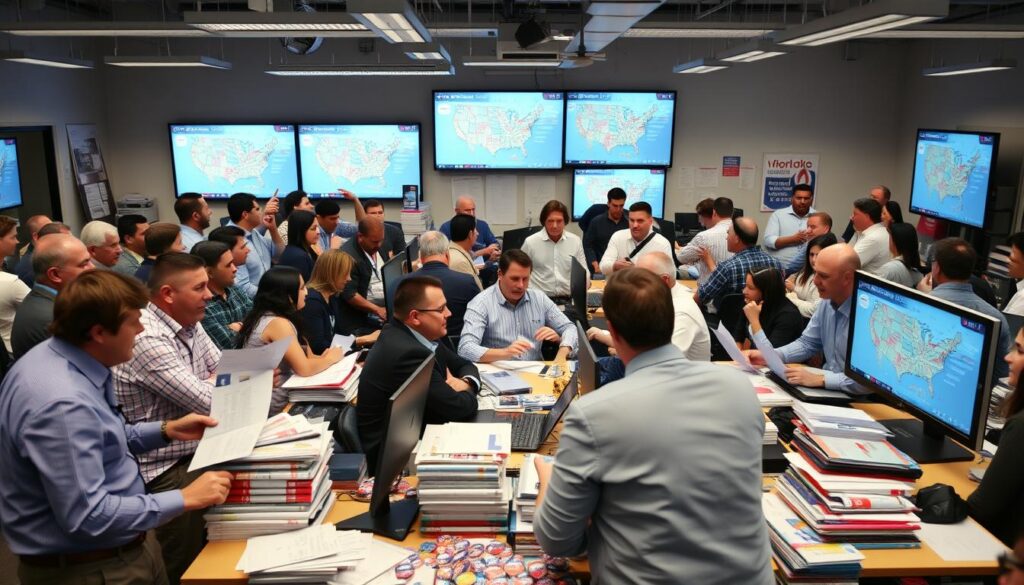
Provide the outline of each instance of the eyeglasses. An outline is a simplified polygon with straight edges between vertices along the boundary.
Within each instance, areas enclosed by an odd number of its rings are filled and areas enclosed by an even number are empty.
[[[1024,561],[1018,558],[1011,552],[1002,553],[998,558],[999,570],[1000,574],[1006,574],[1015,570],[1020,571],[1024,571]]]
[[[438,308],[431,309],[425,308],[414,308],[414,310],[421,312],[432,312],[443,313],[449,309],[446,304]]]

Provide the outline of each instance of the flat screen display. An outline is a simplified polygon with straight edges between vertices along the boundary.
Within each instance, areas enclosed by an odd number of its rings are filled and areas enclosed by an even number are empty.
[[[389,199],[402,199],[405,186],[415,186],[417,194],[421,192],[420,145],[420,124],[358,124],[354,125],[302,125],[298,126],[300,169],[303,188],[311,198],[338,197],[337,189],[342,188],[353,192],[364,198]]]
[[[0,138],[0,209],[5,209],[22,205],[22,190],[18,160],[16,138]]]
[[[170,134],[176,193],[196,192],[210,199],[225,199],[238,192],[247,192],[261,198],[270,198],[277,189],[281,196],[299,188],[297,159],[295,144],[295,130],[293,125],[228,125],[188,124],[184,125],[170,125]]]
[[[568,166],[671,166],[672,160],[675,102],[676,94],[672,91],[659,92],[566,92],[566,130],[565,161]]]
[[[910,202],[910,211],[980,228],[984,226],[991,176],[996,159],[1000,134],[936,130],[919,130],[916,143],[914,170]]]
[[[440,170],[530,169],[557,169],[562,168],[564,109],[564,92],[434,92],[434,107],[435,167]]]
[[[578,169],[574,170],[573,195],[573,219],[579,219],[592,204],[607,204],[607,192],[614,187],[622,188],[626,193],[627,197],[625,205],[626,209],[632,204],[638,201],[645,201],[651,205],[653,217],[664,218],[665,184],[666,171],[662,169],[651,169],[645,168],[635,169],[618,168],[614,169]]]

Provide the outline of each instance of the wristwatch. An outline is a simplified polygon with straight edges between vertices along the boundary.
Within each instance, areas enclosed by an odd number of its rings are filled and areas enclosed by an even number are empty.
[[[165,442],[170,443],[172,442],[172,438],[167,434],[168,421],[165,420],[161,422],[160,428],[160,432],[162,437]]]

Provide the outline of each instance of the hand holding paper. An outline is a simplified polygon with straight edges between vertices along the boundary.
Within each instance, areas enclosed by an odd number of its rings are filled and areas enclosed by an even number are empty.
[[[758,373],[758,371],[738,348],[734,339],[720,321],[716,328],[711,330],[732,359],[745,371],[751,373]]]

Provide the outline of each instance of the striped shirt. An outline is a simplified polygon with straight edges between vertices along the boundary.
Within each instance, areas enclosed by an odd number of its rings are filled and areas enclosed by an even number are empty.
[[[576,329],[573,324],[548,297],[538,291],[528,290],[518,304],[512,305],[501,292],[499,285],[494,285],[477,295],[467,306],[463,328],[459,344],[459,355],[471,361],[478,362],[488,350],[505,348],[521,337],[533,341],[533,348],[518,359],[527,360],[541,360],[541,343],[534,340],[535,331],[544,326],[548,326],[561,336],[560,346],[568,346],[574,353],[578,346]]]
[[[208,380],[214,374],[222,354],[200,325],[184,327],[151,302],[142,312],[141,321],[145,330],[136,337],[131,360],[112,368],[116,396],[129,423],[155,422],[176,419],[190,413],[209,414],[213,387]],[[199,441],[176,441],[167,446],[138,455],[140,470],[147,484],[182,458],[193,454]]]
[[[717,266],[734,255],[728,251],[727,237],[732,221],[724,218],[712,227],[698,233],[693,238],[688,244],[679,250],[676,256],[680,263],[695,266],[698,274],[698,283],[703,285],[708,279],[712,272],[700,258],[700,250],[708,249]]]

